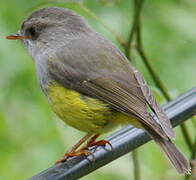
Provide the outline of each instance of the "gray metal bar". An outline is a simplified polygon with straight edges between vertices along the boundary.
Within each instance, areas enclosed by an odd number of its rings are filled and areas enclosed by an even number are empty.
[[[99,147],[95,149],[91,149],[95,157],[95,161],[93,161],[91,156],[87,158],[83,157],[75,157],[62,164],[56,165],[40,173],[29,179],[30,180],[75,180],[84,176],[100,167],[105,165],[123,155],[133,150],[149,141],[151,139],[147,133],[140,129],[133,128],[132,126],[128,126],[108,137],[108,139],[111,143],[113,147],[112,151],[109,146],[104,147]],[[180,124],[187,119],[195,115],[196,115],[196,88],[195,88],[180,96],[174,100],[163,106],[163,108],[170,119],[174,127]]]

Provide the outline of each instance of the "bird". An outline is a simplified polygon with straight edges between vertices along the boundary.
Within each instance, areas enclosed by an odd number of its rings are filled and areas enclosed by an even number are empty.
[[[49,7],[36,10],[22,23],[21,28],[17,33],[7,36],[7,39],[16,40],[21,40],[34,61],[40,85],[43,92],[47,98],[48,102],[53,110],[61,120],[63,120],[66,124],[86,133],[86,135],[67,152],[62,158],[57,161],[58,164],[65,161],[70,157],[83,155],[87,156],[90,154],[89,147],[96,146],[112,145],[109,141],[96,139],[103,133],[109,132],[120,125],[130,124],[138,128],[144,129],[161,148],[178,172],[182,174],[189,174],[191,170],[188,161],[172,141],[175,137],[175,133],[172,127],[171,123],[166,114],[160,106],[155,98],[141,73],[136,69],[121,51],[109,40],[93,29],[82,16],[71,10],[65,8],[55,7]],[[150,112],[154,112],[158,120],[154,120]]]

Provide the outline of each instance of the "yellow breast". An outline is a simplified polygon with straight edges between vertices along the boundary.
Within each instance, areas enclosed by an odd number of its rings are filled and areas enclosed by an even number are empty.
[[[69,125],[77,129],[82,131],[89,132],[100,133],[108,131],[115,127],[119,124],[128,122],[137,126],[137,121],[129,116],[113,110],[106,104],[96,99],[84,96],[73,90],[65,88],[59,84],[55,83],[51,83],[48,89],[47,94],[48,99],[51,106],[54,112],[65,122]]]

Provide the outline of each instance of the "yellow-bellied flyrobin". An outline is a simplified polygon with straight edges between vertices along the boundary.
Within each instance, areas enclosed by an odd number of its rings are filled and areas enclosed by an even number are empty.
[[[168,118],[153,96],[143,77],[137,69],[131,64],[120,50],[110,41],[92,29],[84,20],[81,16],[70,10],[62,8],[53,7],[41,9],[35,12],[26,20],[23,23],[20,31],[7,37],[7,39],[21,39],[28,50],[34,59],[41,87],[48,100],[54,112],[65,122],[69,125],[79,130],[86,132],[88,134],[83,138],[61,159],[57,162],[63,162],[68,158],[73,156],[89,154],[88,147],[99,145],[111,144],[106,140],[96,141],[97,137],[101,134],[109,131],[120,124],[131,124],[136,127],[145,129],[166,154],[179,173],[185,174],[190,172],[190,166],[186,159],[183,155],[172,142],[171,139],[175,137],[174,131]],[[156,114],[158,121],[154,120],[147,109],[151,109]],[[79,147],[87,140],[87,144],[81,148]]]

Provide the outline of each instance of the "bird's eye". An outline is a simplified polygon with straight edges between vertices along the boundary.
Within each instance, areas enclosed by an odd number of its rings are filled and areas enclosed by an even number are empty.
[[[27,29],[26,32],[26,36],[29,38],[33,40],[37,39],[38,35],[38,33],[34,27],[31,27]]]

